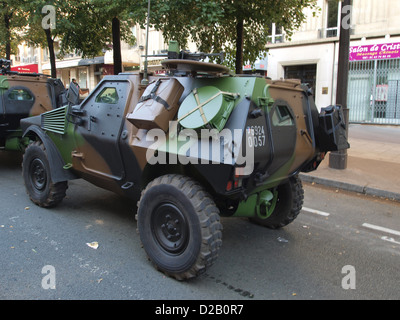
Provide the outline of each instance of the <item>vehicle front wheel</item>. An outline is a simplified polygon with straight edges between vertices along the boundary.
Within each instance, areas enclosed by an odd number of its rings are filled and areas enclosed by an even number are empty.
[[[66,194],[66,191],[68,187],[67,181],[55,183],[52,182],[50,168],[46,151],[43,143],[39,141],[33,142],[27,147],[23,156],[22,168],[22,172],[25,184],[26,190],[32,202],[42,207],[51,207],[55,206],[62,201]]]
[[[209,194],[196,182],[185,176],[171,174],[159,177],[149,183],[142,193],[138,206],[138,212],[137,217],[139,234],[144,248],[149,258],[157,268],[166,274],[179,280],[189,279],[202,273],[213,264],[218,255],[219,249],[222,243],[222,226],[219,220],[219,211]]]

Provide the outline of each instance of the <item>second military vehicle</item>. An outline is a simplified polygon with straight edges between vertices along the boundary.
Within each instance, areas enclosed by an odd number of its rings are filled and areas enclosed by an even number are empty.
[[[283,227],[294,220],[302,208],[304,190],[297,173],[316,169],[327,151],[348,148],[344,118],[340,106],[330,106],[318,112],[309,89],[296,81],[272,81],[261,77],[232,75],[227,68],[221,65],[191,60],[189,54],[171,50],[163,65],[168,72],[166,76],[149,77],[149,84],[142,82],[142,75],[125,73],[113,76],[106,76],[80,105],[62,107],[21,121],[25,136],[31,141],[23,156],[23,175],[27,191],[32,201],[42,207],[56,206],[66,195],[68,180],[82,178],[98,186],[137,200],[137,226],[143,246],[150,259],[160,271],[177,279],[192,278],[205,271],[216,260],[222,241],[222,227],[219,216],[246,217],[259,224],[271,228]]]
[[[36,116],[42,113],[62,106],[67,104],[66,96],[66,90],[62,82],[58,79],[54,79],[42,74],[36,74],[20,73],[11,71],[11,60],[0,59],[0,150],[5,150],[22,151],[30,140],[22,139],[22,132],[20,126],[20,120],[29,116]]]

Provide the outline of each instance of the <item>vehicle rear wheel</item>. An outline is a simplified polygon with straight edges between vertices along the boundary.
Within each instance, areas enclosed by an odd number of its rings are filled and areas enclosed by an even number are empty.
[[[32,201],[39,206],[44,207],[51,207],[55,206],[62,201],[65,196],[68,185],[67,181],[55,183],[52,182],[50,168],[46,151],[43,143],[39,141],[33,142],[27,147],[23,156],[22,168],[22,172],[25,184],[26,190],[31,200]]]
[[[211,197],[203,189],[198,183],[185,176],[171,174],[157,178],[150,183],[142,193],[138,206],[138,212],[137,217],[139,234],[144,248],[149,258],[160,271],[179,280],[189,279],[203,273],[217,258],[219,249],[222,243],[222,226],[219,220],[219,211]]]
[[[283,227],[294,221],[300,212],[302,208],[304,197],[304,192],[300,178],[296,174],[296,176],[290,178],[287,182],[282,184],[277,187],[277,201],[276,206],[273,212],[268,218],[264,219],[257,217],[250,218],[251,221],[257,224],[273,229],[275,229]]]

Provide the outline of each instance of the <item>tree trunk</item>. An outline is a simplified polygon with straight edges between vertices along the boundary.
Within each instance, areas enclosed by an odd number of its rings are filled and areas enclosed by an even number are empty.
[[[242,74],[243,72],[243,54],[244,40],[243,36],[244,28],[243,20],[241,20],[237,22],[236,27],[236,60],[235,64],[236,74]]]
[[[113,49],[114,73],[116,75],[122,72],[122,59],[121,54],[120,33],[120,22],[118,18],[114,17],[112,20],[112,29]]]
[[[9,60],[11,59],[11,39],[10,22],[11,14],[4,13],[4,22],[6,37],[5,51],[6,53],[6,59]]]
[[[54,50],[54,41],[51,35],[51,31],[50,28],[45,28],[44,31],[46,35],[47,43],[49,51],[50,58],[51,72],[51,76],[52,78],[56,78],[57,77],[56,66],[56,60]]]

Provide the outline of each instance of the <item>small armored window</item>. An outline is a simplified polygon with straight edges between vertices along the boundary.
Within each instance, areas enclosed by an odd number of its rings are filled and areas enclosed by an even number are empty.
[[[290,126],[294,125],[294,121],[292,116],[288,108],[288,106],[284,105],[276,105],[272,117],[272,122],[274,126]]]
[[[23,89],[12,89],[8,94],[8,98],[9,100],[28,101],[33,101],[34,99],[33,97],[27,90]]]
[[[95,102],[100,103],[113,104],[117,104],[119,99],[116,88],[112,87],[105,87],[96,97]]]

